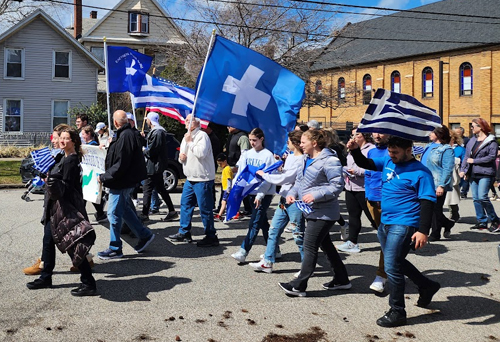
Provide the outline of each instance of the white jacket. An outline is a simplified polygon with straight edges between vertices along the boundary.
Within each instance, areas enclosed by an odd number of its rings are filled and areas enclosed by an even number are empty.
[[[189,181],[197,182],[210,181],[215,179],[215,167],[212,152],[212,147],[208,135],[199,128],[197,128],[191,132],[192,138],[192,142],[186,143],[184,137],[181,143],[180,149],[180,153],[184,153],[188,156],[184,162],[182,162],[179,157],[179,161],[183,166],[183,171]]]

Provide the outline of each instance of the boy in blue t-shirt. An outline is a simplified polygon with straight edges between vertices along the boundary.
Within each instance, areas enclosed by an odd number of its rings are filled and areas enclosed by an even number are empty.
[[[378,230],[378,236],[384,255],[385,270],[388,276],[390,292],[389,300],[390,310],[383,316],[376,321],[378,325],[384,327],[394,327],[406,324],[406,317],[404,292],[405,288],[405,274],[418,286],[420,295],[416,305],[423,307],[428,306],[433,296],[440,289],[440,284],[429,279],[420,273],[406,258],[410,248],[415,249],[421,248],[426,244],[432,220],[432,215],[421,215],[422,212],[432,213],[433,208],[436,198],[432,174],[428,169],[414,158],[412,152],[412,141],[393,136],[387,142],[389,157],[368,159],[361,153],[358,145],[352,139],[347,145],[357,165],[368,170],[382,171],[382,196],[381,205],[382,209],[381,224]]]

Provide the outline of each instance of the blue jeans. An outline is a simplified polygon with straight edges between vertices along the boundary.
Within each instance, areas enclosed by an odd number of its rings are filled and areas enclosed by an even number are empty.
[[[254,202],[255,198],[254,194],[249,196],[247,196],[252,204],[252,215],[250,219],[247,235],[242,243],[241,247],[248,254],[254,243],[257,237],[259,230],[262,228],[264,238],[267,244],[269,229],[269,225],[267,215],[267,210],[271,203],[273,196],[271,195],[267,195],[262,199],[258,208],[255,208]]]
[[[413,227],[402,225],[385,225],[381,223],[378,229],[378,238],[380,242],[384,256],[384,267],[388,278],[389,290],[389,304],[391,308],[405,315],[405,300],[404,296],[405,288],[405,275],[409,278],[420,288],[426,288],[433,284],[429,279],[422,275],[410,262],[405,259],[410,249],[411,238],[417,229]]]
[[[494,208],[488,196],[488,194],[491,182],[491,177],[485,177],[483,178],[473,178],[470,180],[470,184],[477,221],[480,223],[487,224],[489,219],[491,222],[495,222],[499,220],[499,219],[495,212]]]
[[[285,199],[282,197],[273,217],[269,231],[269,233],[266,250],[264,255],[264,259],[272,263],[275,263],[275,253],[279,251],[279,239],[283,232],[286,226],[289,222],[295,225],[295,229],[294,232],[301,229],[300,226],[304,229],[304,219],[301,211],[297,207],[295,203],[291,204],[285,204]],[[302,259],[303,253],[303,249],[301,245],[299,247]]]
[[[151,210],[159,210],[160,206],[160,199],[157,191],[155,188],[152,192],[151,199]]]
[[[134,188],[127,188],[125,189],[110,189],[109,192],[107,217],[110,224],[110,244],[109,248],[112,250],[118,250],[122,248],[122,242],[120,238],[121,228],[124,221],[136,236],[140,239],[146,239],[151,237],[152,233],[149,229],[145,228],[138,217],[134,206],[131,197]]]
[[[191,223],[193,212],[197,202],[200,211],[200,215],[205,229],[205,235],[211,238],[216,236],[216,231],[214,226],[213,213],[214,204],[213,193],[214,181],[196,182],[192,182],[187,179],[184,185],[181,198],[180,219],[180,224],[179,233],[185,234],[191,231]]]

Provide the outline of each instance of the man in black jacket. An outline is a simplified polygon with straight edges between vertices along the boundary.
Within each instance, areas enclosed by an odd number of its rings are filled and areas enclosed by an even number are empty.
[[[144,221],[149,220],[149,213],[151,201],[151,196],[154,188],[159,193],[167,205],[168,209],[168,213],[163,221],[170,221],[178,217],[178,213],[176,212],[169,194],[164,185],[163,177],[163,173],[168,164],[167,135],[167,131],[159,124],[159,115],[151,111],[147,116],[146,122],[151,129],[146,138],[147,142],[147,147],[144,151],[144,155],[146,159],[147,178],[143,185],[143,209],[140,218]]]
[[[122,248],[122,243],[120,237],[123,220],[139,239],[138,243],[134,248],[136,252],[140,253],[149,245],[154,238],[154,234],[148,229],[143,226],[137,215],[131,199],[131,194],[137,184],[147,177],[146,168],[141,144],[138,135],[135,134],[128,122],[126,113],[121,110],[117,110],[113,116],[114,124],[117,129],[116,135],[112,140],[108,149],[105,162],[105,173],[98,176],[98,181],[102,183],[109,188],[108,210],[107,214],[110,225],[110,243],[109,248],[97,254],[100,259],[111,259],[123,257]]]

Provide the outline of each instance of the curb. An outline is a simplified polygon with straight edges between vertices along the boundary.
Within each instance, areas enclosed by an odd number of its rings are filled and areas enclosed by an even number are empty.
[[[23,184],[0,184],[0,189],[14,189],[25,188],[25,185]]]

